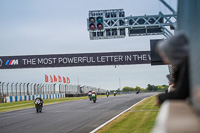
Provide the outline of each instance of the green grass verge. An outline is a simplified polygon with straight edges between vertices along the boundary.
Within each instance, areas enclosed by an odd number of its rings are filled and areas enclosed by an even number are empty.
[[[4,112],[16,110],[28,108],[34,107],[34,101],[32,100],[30,101],[22,101],[18,102],[4,103],[0,103],[0,112]],[[87,96],[82,96],[84,97],[67,97],[63,98],[51,99],[45,99],[43,100],[44,104],[44,106],[46,105],[58,103],[72,101],[85,99],[89,99],[88,98]],[[105,97],[105,95],[98,95],[98,97]]]
[[[96,132],[99,133],[147,133],[151,132],[152,129],[154,125],[156,117],[159,111],[159,107],[155,105],[156,97],[157,96],[153,96],[151,97],[146,99],[140,103],[138,104],[127,112],[123,114]]]

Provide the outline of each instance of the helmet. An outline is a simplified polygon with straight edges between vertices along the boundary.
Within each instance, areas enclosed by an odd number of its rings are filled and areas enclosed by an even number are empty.
[[[95,91],[92,91],[92,93],[95,93]]]

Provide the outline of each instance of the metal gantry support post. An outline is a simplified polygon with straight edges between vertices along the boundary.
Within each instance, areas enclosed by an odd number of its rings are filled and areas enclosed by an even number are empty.
[[[177,14],[173,8],[167,4],[164,0],[159,0],[170,10],[173,14]]]
[[[187,36],[189,40],[189,48],[190,52],[189,53],[189,69],[190,89],[190,98],[193,108],[198,112],[196,113],[200,114],[200,68],[200,60],[199,62],[200,56],[200,51],[199,53],[200,47],[199,43],[200,41],[200,25],[199,27],[200,21],[200,1],[198,0],[179,0],[178,3],[178,30],[180,30],[184,32]]]

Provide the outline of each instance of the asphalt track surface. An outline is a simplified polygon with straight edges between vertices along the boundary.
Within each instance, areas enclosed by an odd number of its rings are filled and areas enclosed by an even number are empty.
[[[131,94],[112,96],[100,98],[97,99],[97,103],[92,102],[87,99],[83,100],[73,101],[55,104],[44,106],[42,113],[36,113],[35,108],[31,108],[14,111],[4,113],[0,113],[0,133],[58,133],[88,133],[107,121],[136,103],[147,97],[157,94],[158,93],[140,93],[138,94]]]

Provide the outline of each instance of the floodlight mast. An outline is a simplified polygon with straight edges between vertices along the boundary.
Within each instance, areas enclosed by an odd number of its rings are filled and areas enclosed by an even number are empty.
[[[163,0],[159,0],[172,11],[172,14],[169,14],[165,15],[161,12],[160,11],[158,15],[153,15],[135,16],[131,16],[125,17],[125,11],[122,9],[101,10],[99,10],[89,11],[88,26],[88,30],[90,35],[90,39],[92,40],[101,39],[122,38],[126,37],[126,30],[124,29],[128,29],[128,32],[129,36],[134,36],[155,35],[163,35],[167,38],[173,35],[166,27],[167,26],[171,27],[176,28],[177,18],[176,12],[165,2]],[[100,17],[102,22],[101,25],[101,29],[98,28],[98,22],[97,22],[99,17]]]

